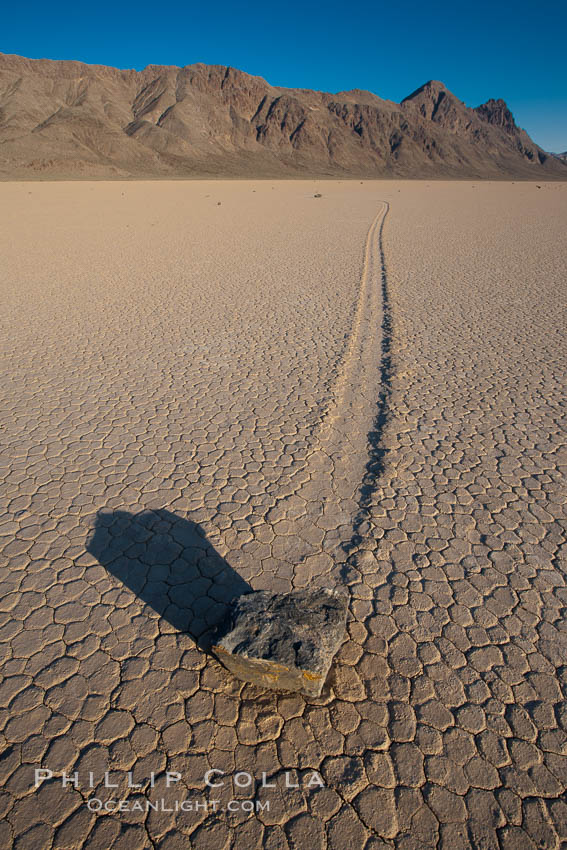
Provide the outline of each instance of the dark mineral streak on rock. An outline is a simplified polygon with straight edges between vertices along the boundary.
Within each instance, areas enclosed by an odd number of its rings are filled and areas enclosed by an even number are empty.
[[[347,596],[335,590],[327,589],[314,589],[279,593],[260,591],[241,596],[233,602],[224,621],[220,627],[212,650],[220,662],[238,678],[265,688],[300,692],[308,696],[316,697],[320,695],[334,656],[344,640],[348,602]]]

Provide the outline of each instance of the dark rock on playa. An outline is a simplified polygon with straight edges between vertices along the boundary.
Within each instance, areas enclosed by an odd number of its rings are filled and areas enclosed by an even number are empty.
[[[326,589],[299,590],[284,594],[261,591],[245,594],[234,601],[216,637],[213,651],[222,664],[238,678],[265,688],[300,692],[305,695],[315,697],[320,695],[334,656],[344,640],[348,601],[347,596],[337,591]]]

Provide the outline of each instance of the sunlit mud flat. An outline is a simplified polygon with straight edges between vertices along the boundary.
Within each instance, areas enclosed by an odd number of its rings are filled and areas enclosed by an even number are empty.
[[[565,310],[567,191],[565,184],[330,181],[180,181],[176,182],[3,183],[0,192],[3,381],[2,410],[0,633],[1,644],[0,725],[4,750],[2,845],[30,833],[35,847],[67,847],[80,838],[88,847],[286,847],[437,847],[559,845],[566,837],[567,736],[564,523]],[[233,596],[250,588],[284,590],[313,584],[343,587],[350,597],[348,634],[321,699],[257,691],[233,679],[206,651],[207,638]],[[226,773],[218,807],[174,805],[210,796],[203,776],[212,769]],[[104,814],[90,800],[128,799],[128,808]],[[171,802],[157,810],[132,805],[141,795]],[[51,768],[55,779],[34,789],[34,770]],[[80,788],[55,781],[62,771],[79,771]],[[230,782],[237,770],[254,776],[252,790]],[[168,788],[163,771],[179,772],[181,779]],[[231,798],[263,803],[228,809]],[[104,786],[109,769],[118,789]]]

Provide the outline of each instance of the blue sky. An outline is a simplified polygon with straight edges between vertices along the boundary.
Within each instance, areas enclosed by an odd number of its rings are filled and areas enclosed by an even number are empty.
[[[243,2],[174,0],[168,3],[100,0],[94,3],[32,1],[24,4],[6,4],[3,10],[0,51],[37,58],[72,59],[124,68],[142,68],[148,64],[186,65],[195,62],[230,65],[263,77],[275,85],[336,91],[353,88],[368,89],[387,99],[398,101],[429,79],[439,79],[464,102],[473,107],[491,97],[506,99],[517,120],[545,150],[567,151],[567,67],[563,56],[567,39],[567,13],[565,4],[535,4],[526,0],[464,3],[459,0],[422,2],[335,2],[319,3]]]

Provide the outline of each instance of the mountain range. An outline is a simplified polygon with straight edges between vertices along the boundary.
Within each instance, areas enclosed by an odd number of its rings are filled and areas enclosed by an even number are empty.
[[[35,60],[0,53],[0,176],[5,178],[168,177],[226,176],[283,177],[312,176],[347,177],[567,179],[567,162],[540,149],[516,123],[504,100],[492,100],[470,109],[438,81],[429,81],[397,104],[366,91],[355,90],[332,93],[272,86],[263,79],[229,67],[195,64],[182,67],[149,65],[140,72],[69,61]]]

